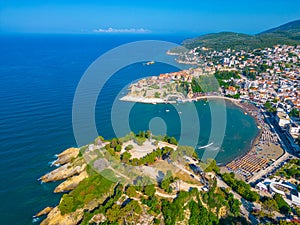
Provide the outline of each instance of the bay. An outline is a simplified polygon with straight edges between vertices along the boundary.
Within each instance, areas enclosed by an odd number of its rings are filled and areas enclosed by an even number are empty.
[[[49,163],[54,160],[54,155],[59,153],[65,149],[77,145],[72,128],[72,109],[73,99],[79,80],[91,63],[103,53],[122,44],[134,41],[150,39],[171,41],[179,44],[185,37],[181,36],[156,35],[50,35],[26,34],[28,35],[12,35],[0,36],[0,107],[0,142],[1,146],[0,155],[0,211],[1,224],[8,225],[33,224],[32,216],[46,206],[55,206],[62,195],[52,193],[57,183],[41,184],[37,179],[52,169]],[[113,76],[105,85],[97,102],[95,113],[95,117],[98,133],[106,138],[113,138],[116,134],[111,122],[111,109],[117,96],[126,90],[126,85],[132,81],[144,77],[179,70],[172,66],[156,63],[152,66],[145,67],[141,62],[122,69]],[[247,151],[252,140],[258,134],[254,119],[243,114],[242,110],[230,103],[226,103],[226,131],[222,149],[215,159],[222,163],[229,161]],[[165,121],[166,129],[161,129],[170,136],[181,137],[186,144],[195,140],[189,140],[193,129],[186,133],[179,132],[181,127],[180,114],[175,110],[176,106],[166,105],[155,105],[133,104],[128,120],[132,131],[147,130],[155,117]],[[207,145],[210,134],[211,114],[209,105],[219,103],[213,100],[207,103],[203,102],[189,103],[181,107],[196,107],[200,123],[200,131],[197,140],[197,146]],[[192,127],[195,121],[184,121],[184,123]],[[121,114],[115,118],[116,122],[123,118]],[[129,103],[119,101],[120,105]],[[96,137],[90,137],[91,141]]]

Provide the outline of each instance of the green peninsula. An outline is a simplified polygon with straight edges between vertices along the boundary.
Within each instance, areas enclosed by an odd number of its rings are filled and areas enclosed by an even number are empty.
[[[155,136],[149,131],[137,134],[131,133],[122,138],[114,138],[110,140],[105,140],[101,137],[96,138],[94,142],[81,148],[71,148],[58,155],[58,159],[54,164],[60,167],[40,178],[44,182],[48,182],[60,180],[64,180],[55,191],[64,193],[58,206],[51,208],[46,208],[48,214],[41,224],[148,224],[234,224],[237,220],[241,224],[249,224],[246,219],[242,218],[240,212],[241,203],[231,192],[230,188],[217,187],[219,170],[214,160],[199,162],[193,148],[186,146],[178,146],[176,139],[165,136]]]

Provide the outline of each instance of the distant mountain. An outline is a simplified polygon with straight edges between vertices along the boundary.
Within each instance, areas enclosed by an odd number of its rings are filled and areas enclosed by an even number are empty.
[[[297,21],[293,21],[280,26],[275,28],[270,29],[261,33],[262,34],[268,33],[281,32],[288,32],[292,33],[299,32],[300,30],[300,20],[295,20]]]
[[[188,39],[183,42],[183,46],[189,49],[197,47],[203,47],[210,48],[216,50],[222,50],[230,48],[232,49],[239,50],[243,49],[247,50],[259,48],[272,47],[275,45],[280,44],[295,45],[300,44],[300,20],[297,20],[263,32],[256,35],[250,35],[238,33],[230,32],[223,32],[203,35],[199,37],[191,39]]]
[[[284,37],[293,40],[300,41],[300,20],[295,20],[297,21],[290,22],[286,24],[280,26],[263,32],[257,35],[260,36],[272,35],[277,38],[280,37]]]

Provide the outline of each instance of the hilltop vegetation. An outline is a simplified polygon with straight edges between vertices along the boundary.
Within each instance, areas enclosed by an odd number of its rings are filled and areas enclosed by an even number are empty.
[[[274,33],[280,34],[280,33],[286,36],[287,36],[292,39],[296,40],[300,40],[300,20],[295,20],[297,21],[293,21],[272,29],[262,32],[261,35],[263,34]]]
[[[260,33],[255,35],[249,35],[240,33],[230,32],[224,32],[208,34],[192,39],[188,39],[183,42],[183,46],[189,49],[192,49],[198,47],[203,47],[219,51],[224,50],[229,48],[237,50],[248,50],[260,48],[272,47],[277,44],[296,45],[300,44],[300,20],[297,20],[278,27]]]
[[[173,144],[178,144],[175,138],[167,136],[153,136],[150,131],[136,133],[131,133],[122,138],[114,138],[108,141],[101,137],[96,138],[93,144],[82,147],[75,158],[70,158],[69,167],[76,167],[80,161],[88,176],[75,186],[73,190],[65,191],[58,206],[53,209],[42,224],[54,224],[58,220],[63,224],[164,224],[168,225],[179,224],[230,224],[234,221],[247,224],[246,220],[240,217],[239,207],[241,203],[227,190],[217,187],[217,182],[213,172],[219,173],[219,169],[214,160],[208,160],[201,164],[207,164],[205,171],[213,174],[206,176],[200,172],[191,176],[192,170],[186,174],[177,170],[171,170],[173,160],[189,169],[183,156],[197,157],[193,148],[188,146],[178,146]],[[163,174],[162,180],[142,173],[134,175],[131,180],[116,179],[121,175],[120,167],[108,166],[99,173],[93,165],[94,161],[100,157],[100,162],[105,163],[105,152],[122,161],[127,166],[131,165],[146,166],[154,168],[160,163],[169,169],[164,172],[162,168],[157,175]],[[149,142],[149,138],[154,144],[154,150],[139,158],[131,158],[129,153],[137,146],[146,147],[142,142]],[[178,188],[178,183],[188,187],[187,189]],[[127,141],[136,142],[133,146],[126,145]],[[170,145],[161,147],[156,146],[157,143]],[[91,159],[88,164],[82,158]],[[202,182],[198,179],[194,176],[201,176]],[[93,150],[91,146],[98,146]],[[168,146],[179,147],[174,149]],[[129,157],[125,157],[127,153]]]
[[[168,225],[183,224],[232,225],[237,224],[248,225],[247,219],[242,217],[241,212],[242,202],[235,196],[235,192],[242,196],[245,200],[262,204],[263,212],[255,216],[264,217],[271,217],[274,211],[288,215],[292,210],[280,195],[275,195],[274,199],[270,198],[261,198],[256,192],[251,190],[250,185],[240,180],[236,179],[233,173],[220,173],[220,169],[215,160],[209,159],[204,162],[196,160],[197,156],[193,147],[173,145],[178,144],[175,138],[167,136],[153,136],[150,131],[142,131],[137,134],[131,133],[122,138],[114,138],[108,141],[101,137],[96,138],[93,144],[77,149],[66,150],[62,155],[66,156],[66,152],[71,155],[68,156],[67,168],[82,166],[87,176],[78,183],[73,185],[73,189],[66,189],[59,205],[51,210],[46,219],[40,224],[67,224],[72,225],[79,224],[83,225],[94,224],[164,224]],[[105,152],[109,153],[114,158],[125,164],[124,168],[129,167],[130,173],[122,174],[122,168],[112,164],[107,166],[100,172],[94,162],[106,163]],[[131,158],[130,153],[137,146],[145,150],[148,140],[153,141],[153,150],[138,158]],[[137,165],[138,169],[145,167],[149,170],[157,168],[159,173],[136,173],[131,165]],[[228,184],[221,187],[217,185],[221,178]],[[136,139],[144,139],[145,144],[138,144]],[[62,168],[51,174],[55,177],[57,172],[62,173]],[[77,154],[73,157],[69,157],[73,155],[74,150]],[[89,159],[89,164],[82,159]],[[298,165],[299,161],[292,161]],[[227,74],[229,77],[236,74]],[[65,175],[60,179],[66,179]],[[78,176],[73,174],[72,178]],[[128,140],[132,145],[127,144]]]

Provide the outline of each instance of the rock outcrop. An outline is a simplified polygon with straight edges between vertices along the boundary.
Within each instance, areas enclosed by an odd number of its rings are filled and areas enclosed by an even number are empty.
[[[46,207],[46,208],[37,213],[34,217],[39,217],[45,215],[46,215],[54,208],[52,207]]]
[[[48,182],[61,180],[66,179],[77,174],[79,174],[85,170],[86,166],[86,164],[78,165],[76,166],[72,164],[70,162],[68,163],[41,177],[40,180],[43,182]]]
[[[54,193],[65,192],[70,191],[76,188],[81,181],[88,177],[88,175],[86,171],[84,171],[78,175],[74,176],[73,176],[69,178],[65,181],[59,185],[55,188]]]
[[[61,215],[61,213],[58,207],[56,207],[51,210],[46,219],[41,222],[41,225],[75,225],[79,223],[82,220],[84,213],[83,209],[79,209],[72,213]]]
[[[70,148],[61,153],[57,155],[57,160],[53,162],[53,165],[62,165],[67,163],[72,161],[71,160],[77,157],[79,153],[79,148]]]
[[[75,189],[79,184],[82,181],[88,177],[88,174],[86,170],[87,165],[85,161],[79,154],[79,148],[69,148],[57,156],[57,160],[52,164],[61,166],[43,176],[39,179],[43,182],[51,182],[61,180],[66,180],[55,188],[54,193],[62,192],[66,192]],[[35,215],[35,217],[39,217],[43,215],[47,215],[46,219],[41,222],[42,225],[76,225],[82,220],[84,212],[82,211],[85,209],[79,209],[72,213],[61,215],[61,213],[58,206],[54,207],[55,208],[48,207],[44,209]]]

